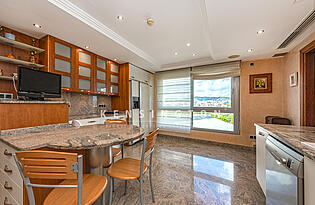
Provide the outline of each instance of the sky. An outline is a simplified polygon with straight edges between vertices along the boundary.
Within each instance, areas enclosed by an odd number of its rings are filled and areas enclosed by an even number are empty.
[[[194,96],[199,97],[231,97],[231,78],[224,78],[226,79],[210,80],[194,80]]]

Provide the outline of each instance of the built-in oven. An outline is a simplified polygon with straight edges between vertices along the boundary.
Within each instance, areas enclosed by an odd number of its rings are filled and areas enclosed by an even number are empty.
[[[303,205],[304,197],[303,187],[304,185],[304,174],[303,176],[304,168],[304,156],[277,140],[273,137],[269,135],[266,141],[266,205]]]

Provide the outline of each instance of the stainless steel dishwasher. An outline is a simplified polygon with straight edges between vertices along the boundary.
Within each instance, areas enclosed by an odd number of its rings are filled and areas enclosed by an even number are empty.
[[[266,141],[266,205],[303,205],[304,197],[303,187],[304,185],[304,156],[287,146],[277,140],[269,135]]]

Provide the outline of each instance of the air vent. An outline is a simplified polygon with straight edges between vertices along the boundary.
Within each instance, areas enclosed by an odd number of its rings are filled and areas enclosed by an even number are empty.
[[[283,57],[289,53],[286,52],[284,53],[278,53],[273,55],[272,57]]]
[[[285,48],[286,47],[301,33],[315,20],[315,9],[298,27],[298,28],[293,31],[290,35],[278,48],[279,49]]]

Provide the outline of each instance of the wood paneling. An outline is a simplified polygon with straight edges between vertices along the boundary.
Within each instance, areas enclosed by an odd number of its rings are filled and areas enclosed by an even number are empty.
[[[300,99],[301,97],[300,112],[300,124],[303,126],[315,126],[315,40],[314,40],[300,51],[300,71],[301,75],[300,78],[301,82],[301,86],[300,90],[301,94]]]
[[[123,111],[129,110],[129,63],[125,63],[127,64],[121,64],[119,67],[120,72],[119,75],[119,96],[112,97],[112,110],[116,110]]]
[[[53,124],[64,123],[68,123],[68,104],[46,104],[0,104],[0,130],[28,127],[44,125]]]

